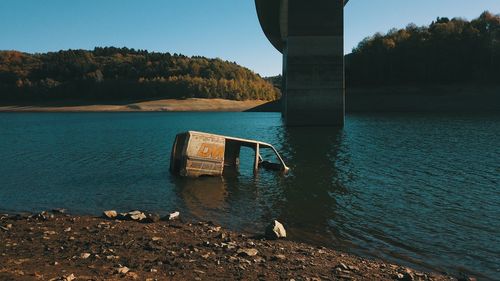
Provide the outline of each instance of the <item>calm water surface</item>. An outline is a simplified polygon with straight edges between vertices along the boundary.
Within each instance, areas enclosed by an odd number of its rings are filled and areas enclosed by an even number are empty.
[[[292,239],[322,244],[367,256],[376,257],[424,269],[453,273],[462,272],[489,279],[500,279],[500,116],[418,115],[385,114],[349,115],[344,130],[322,129],[284,129],[278,113],[0,113],[0,210],[7,212],[36,211],[62,207],[79,214],[97,214],[106,209],[128,210],[144,209],[164,214],[175,209],[191,219],[211,220],[233,229],[253,232],[261,229],[274,217],[285,223]],[[241,175],[230,178],[209,178],[190,180],[174,178],[168,172],[170,150],[175,134],[187,130],[197,130],[261,140],[274,144],[293,171],[286,177],[263,171],[255,178],[251,170],[250,151],[243,152],[249,161],[242,160]]]

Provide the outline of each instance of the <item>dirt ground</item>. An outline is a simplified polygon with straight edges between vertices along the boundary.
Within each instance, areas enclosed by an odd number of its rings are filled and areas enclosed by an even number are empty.
[[[209,222],[191,223],[180,220],[159,220],[159,216],[151,216],[142,222],[62,214],[43,213],[36,215],[0,215],[0,280],[182,280],[366,280],[456,280],[450,277],[437,274],[420,272],[401,266],[386,263],[382,261],[365,259],[330,249],[285,240],[267,240],[262,237],[251,237],[245,234],[228,231]]]

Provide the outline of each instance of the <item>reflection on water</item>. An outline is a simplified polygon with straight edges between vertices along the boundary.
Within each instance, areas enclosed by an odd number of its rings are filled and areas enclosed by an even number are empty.
[[[316,243],[426,269],[451,272],[463,272],[490,279],[500,276],[500,161],[500,117],[496,115],[479,116],[374,114],[348,116],[345,128],[341,130],[313,128],[283,128],[279,114],[269,113],[133,113],[0,114],[0,211],[35,211],[63,207],[75,213],[98,214],[105,209],[129,210],[142,209],[162,213],[179,210],[183,217],[212,221],[237,230],[260,232],[269,221],[276,218],[285,224],[292,239]],[[242,151],[240,172],[233,177],[189,179],[173,178],[168,171],[171,145],[176,133],[194,130],[259,140],[273,144],[280,151],[291,171],[287,177],[275,172],[262,170],[254,177],[252,168],[253,150]]]
[[[228,194],[224,178],[216,177],[201,177],[203,178],[196,179],[176,178],[175,189],[184,204],[186,209],[194,216],[202,221],[207,217],[207,213],[225,208],[227,198]]]

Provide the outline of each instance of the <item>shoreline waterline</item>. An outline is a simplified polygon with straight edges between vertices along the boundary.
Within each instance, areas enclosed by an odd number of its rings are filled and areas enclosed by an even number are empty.
[[[26,104],[0,105],[0,112],[170,112],[237,112],[248,111],[268,103],[268,101],[258,100],[237,101],[233,100],[217,99],[210,99],[191,98],[187,99],[164,99],[144,101],[101,102],[75,101],[59,102],[46,102]]]

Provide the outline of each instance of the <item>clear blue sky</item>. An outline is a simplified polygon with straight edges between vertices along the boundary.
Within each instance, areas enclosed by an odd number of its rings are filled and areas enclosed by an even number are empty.
[[[265,76],[281,73],[281,56],[268,42],[261,30],[256,14],[253,0],[58,0],[0,0],[0,50],[19,50],[27,52],[43,52],[64,49],[91,49],[95,46],[122,46],[153,51],[166,51],[188,55],[201,55],[209,57],[218,57],[239,63]],[[384,33],[393,27],[403,27],[412,22],[418,25],[428,24],[438,16],[474,18],[485,10],[500,14],[500,0],[351,0],[346,9],[345,26],[346,38],[345,45],[347,53],[362,39],[379,31]]]

